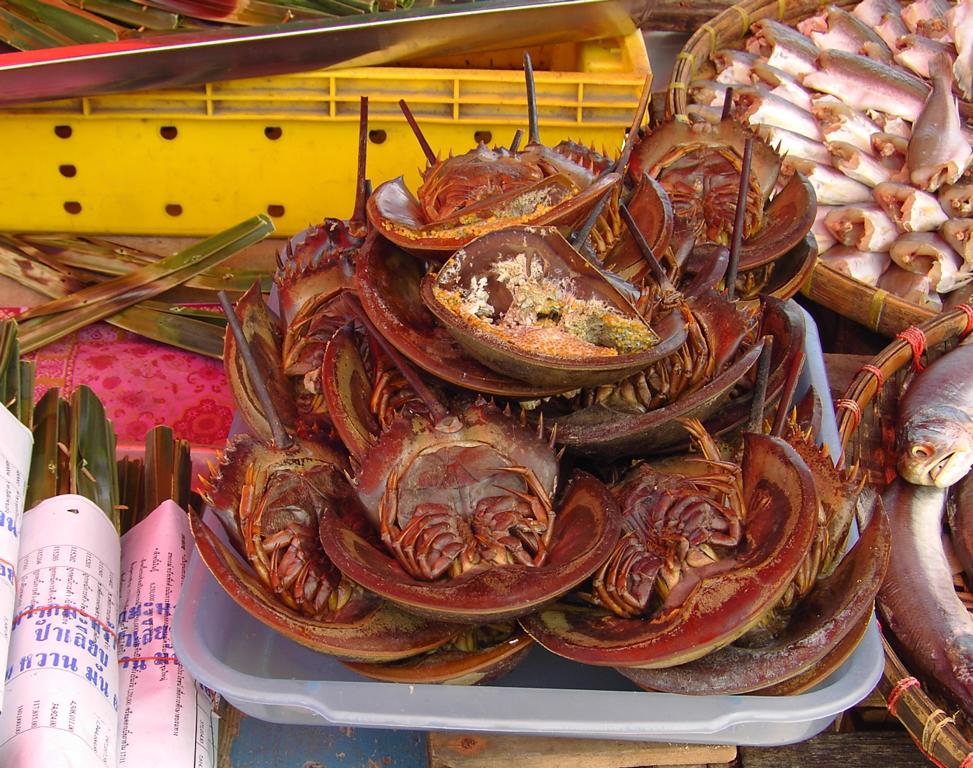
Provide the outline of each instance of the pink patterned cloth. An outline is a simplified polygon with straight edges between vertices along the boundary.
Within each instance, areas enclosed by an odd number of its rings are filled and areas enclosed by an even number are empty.
[[[86,384],[99,396],[114,427],[119,443],[142,445],[149,429],[160,424],[171,425],[176,437],[188,440],[194,446],[224,447],[235,407],[223,370],[222,362],[151,341],[103,323],[96,323],[30,354],[36,365],[36,398],[52,387],[60,387],[65,395],[81,384]]]

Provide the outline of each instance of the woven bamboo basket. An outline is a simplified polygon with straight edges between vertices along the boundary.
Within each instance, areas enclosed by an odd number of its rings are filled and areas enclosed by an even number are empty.
[[[824,0],[745,0],[722,12],[709,22],[701,25],[677,55],[666,98],[667,116],[685,115],[688,104],[688,86],[707,65],[711,54],[719,49],[738,46],[756,21],[769,18],[792,24],[812,15],[828,2]],[[907,302],[884,290],[868,286],[818,262],[800,291],[803,295],[845,317],[887,336],[892,336],[907,326],[921,323],[936,315],[932,311]],[[846,8],[856,5],[859,0],[839,0],[831,4]]]
[[[919,365],[926,364],[952,347],[973,329],[973,308],[963,305],[916,326],[910,326],[856,374],[842,398],[836,401],[839,434],[847,463],[858,462],[865,472],[867,483],[880,487],[895,477],[894,456],[885,446],[893,445],[897,394],[905,380]],[[899,719],[924,755],[935,764],[949,768],[969,768],[973,763],[973,743],[953,721],[954,710],[925,689],[923,682],[912,675],[887,642],[883,640],[886,664],[878,689],[886,700],[890,713]]]

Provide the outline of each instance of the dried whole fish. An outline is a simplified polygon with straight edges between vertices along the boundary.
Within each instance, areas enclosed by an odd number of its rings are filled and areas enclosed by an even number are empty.
[[[796,157],[784,157],[781,166],[781,175],[788,178],[796,172],[804,175],[811,183],[815,191],[818,203],[824,205],[843,205],[871,201],[873,191],[867,186],[848,177],[831,167],[821,165]]]
[[[964,268],[968,270],[973,269],[973,218],[963,218],[961,219],[951,219],[944,223],[940,230],[940,234],[947,243],[963,258]]]
[[[904,232],[933,231],[938,229],[948,218],[936,198],[925,192],[906,184],[887,182],[877,186],[874,191],[875,200],[896,223],[900,230]]]
[[[932,40],[925,36],[914,34],[902,35],[896,40],[894,58],[895,62],[909,69],[920,77],[931,79],[931,70],[933,59],[939,54],[949,57],[951,67],[955,56],[950,45]]]
[[[933,291],[931,278],[926,275],[910,272],[892,263],[879,280],[878,287],[895,295],[912,304],[937,312],[941,311],[943,304],[939,295]]]
[[[756,55],[750,52],[731,49],[722,49],[713,53],[710,57],[716,67],[717,73],[715,80],[720,83],[731,85],[749,85],[753,83],[752,74],[753,68],[761,59]]]
[[[940,293],[947,293],[968,283],[973,279],[973,274],[961,271],[964,264],[958,253],[936,233],[927,232],[906,233],[899,237],[889,250],[889,254],[894,262],[904,269],[928,276],[932,282],[932,289]]]
[[[953,72],[958,90],[966,100],[973,98],[973,0],[962,0],[945,14],[948,31],[957,52],[957,56],[953,66]]]
[[[820,52],[810,39],[788,26],[770,19],[761,19],[753,24],[751,28],[753,35],[746,43],[747,50],[765,58],[768,64],[797,77],[814,71],[816,67],[816,59]]]
[[[908,29],[914,33],[918,31],[920,23],[934,19],[942,19],[949,8],[949,4],[943,0],[917,0],[902,8],[901,16]]]
[[[950,216],[956,218],[965,218],[973,215],[973,183],[962,183],[953,185],[943,185],[938,192],[938,198],[943,210]]]
[[[798,31],[808,36],[817,47],[823,50],[839,50],[855,54],[864,54],[888,64],[892,58],[892,53],[889,46],[884,41],[870,26],[846,11],[836,6],[828,6],[812,16],[797,24]]]
[[[864,251],[887,252],[900,234],[895,224],[883,210],[876,205],[852,205],[832,208],[825,218],[825,224],[836,240],[846,246],[852,246]]]
[[[858,3],[851,12],[852,15],[871,27],[875,27],[882,20],[883,16],[890,14],[894,14],[898,16],[900,12],[900,4],[895,0],[863,0],[863,2]]]
[[[832,94],[813,98],[812,113],[817,120],[827,142],[845,142],[870,153],[872,152],[871,135],[881,131],[880,127],[857,110],[853,109]]]
[[[825,145],[801,135],[777,126],[760,125],[755,127],[755,133],[776,150],[778,154],[801,158],[823,165],[831,165],[831,154]]]
[[[837,51],[822,51],[817,59],[817,70],[804,75],[802,82],[805,86],[840,98],[848,105],[858,110],[874,109],[909,120],[916,120],[930,89],[920,78],[864,56]]]
[[[871,134],[870,141],[873,151],[886,166],[896,171],[901,171],[906,164],[906,156],[908,149],[908,140],[900,136],[884,132]],[[895,181],[907,180],[905,179],[891,179]]]
[[[832,158],[832,165],[850,178],[872,187],[892,179],[893,171],[861,149],[845,142],[828,142],[827,146]]]
[[[911,182],[922,189],[935,192],[941,185],[955,183],[963,174],[973,158],[973,151],[962,131],[957,101],[952,92],[952,70],[948,58],[940,53],[933,63],[933,88],[914,125],[907,156]]]
[[[825,264],[836,271],[849,276],[867,285],[876,286],[882,275],[891,263],[888,252],[862,251],[850,246],[836,245],[818,257]]]
[[[752,74],[755,82],[762,81],[772,88],[771,93],[782,98],[807,111],[811,110],[811,97],[794,76],[763,62],[758,62],[753,67]]]
[[[814,222],[811,229],[811,233],[815,238],[819,254],[823,254],[836,244],[837,240],[826,223],[826,219],[829,213],[837,207],[833,206],[823,205],[818,205],[817,208]]]
[[[733,93],[733,116],[742,122],[752,125],[771,125],[791,130],[814,140],[821,141],[823,136],[813,114],[780,97],[767,92],[762,94],[756,86],[749,88],[741,88]]]

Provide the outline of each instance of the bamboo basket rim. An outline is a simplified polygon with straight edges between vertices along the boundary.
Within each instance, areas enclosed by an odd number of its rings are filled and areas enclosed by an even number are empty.
[[[908,366],[921,370],[926,349],[948,342],[961,340],[973,331],[973,306],[964,304],[940,314],[921,324],[910,326],[858,371],[850,383],[843,396],[835,401],[839,437],[843,452],[857,430],[863,412],[872,402],[886,381]],[[885,667],[878,689],[885,699],[889,712],[899,720],[924,756],[940,768],[970,768],[973,764],[973,746],[954,723],[955,712],[951,714],[926,692],[919,680],[911,674],[884,637]]]
[[[847,8],[856,5],[859,0],[745,0],[731,6],[697,29],[677,55],[666,93],[666,117],[679,119],[685,117],[688,104],[688,88],[696,73],[716,50],[738,44],[749,32],[753,22],[767,18],[787,23],[803,18],[828,5],[836,5]],[[818,302],[841,315],[886,336],[892,336],[906,326],[926,321],[935,315],[933,311],[909,302],[885,290],[867,285],[829,267],[818,259],[810,276],[799,291],[807,298]]]

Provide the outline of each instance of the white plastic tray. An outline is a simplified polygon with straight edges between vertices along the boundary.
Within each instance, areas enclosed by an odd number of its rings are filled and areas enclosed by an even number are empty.
[[[863,699],[876,686],[885,663],[875,620],[850,658],[817,688],[800,695],[779,697],[745,696],[686,696],[643,692],[612,669],[587,666],[564,660],[536,646],[518,668],[494,684],[472,687],[392,684],[368,680],[346,669],[332,657],[313,652],[264,627],[235,604],[216,583],[194,552],[174,621],[173,634],[177,655],[196,679],[221,693],[234,706],[253,717],[282,724],[339,725],[417,729],[478,731],[616,739],[769,746],[802,741],[824,730],[836,715]],[[823,401],[826,415],[833,413],[819,340],[813,321],[806,315],[808,329],[803,387],[814,386]],[[823,438],[836,454],[839,440],[832,417],[823,427]],[[207,522],[219,529],[214,516],[208,512]]]

